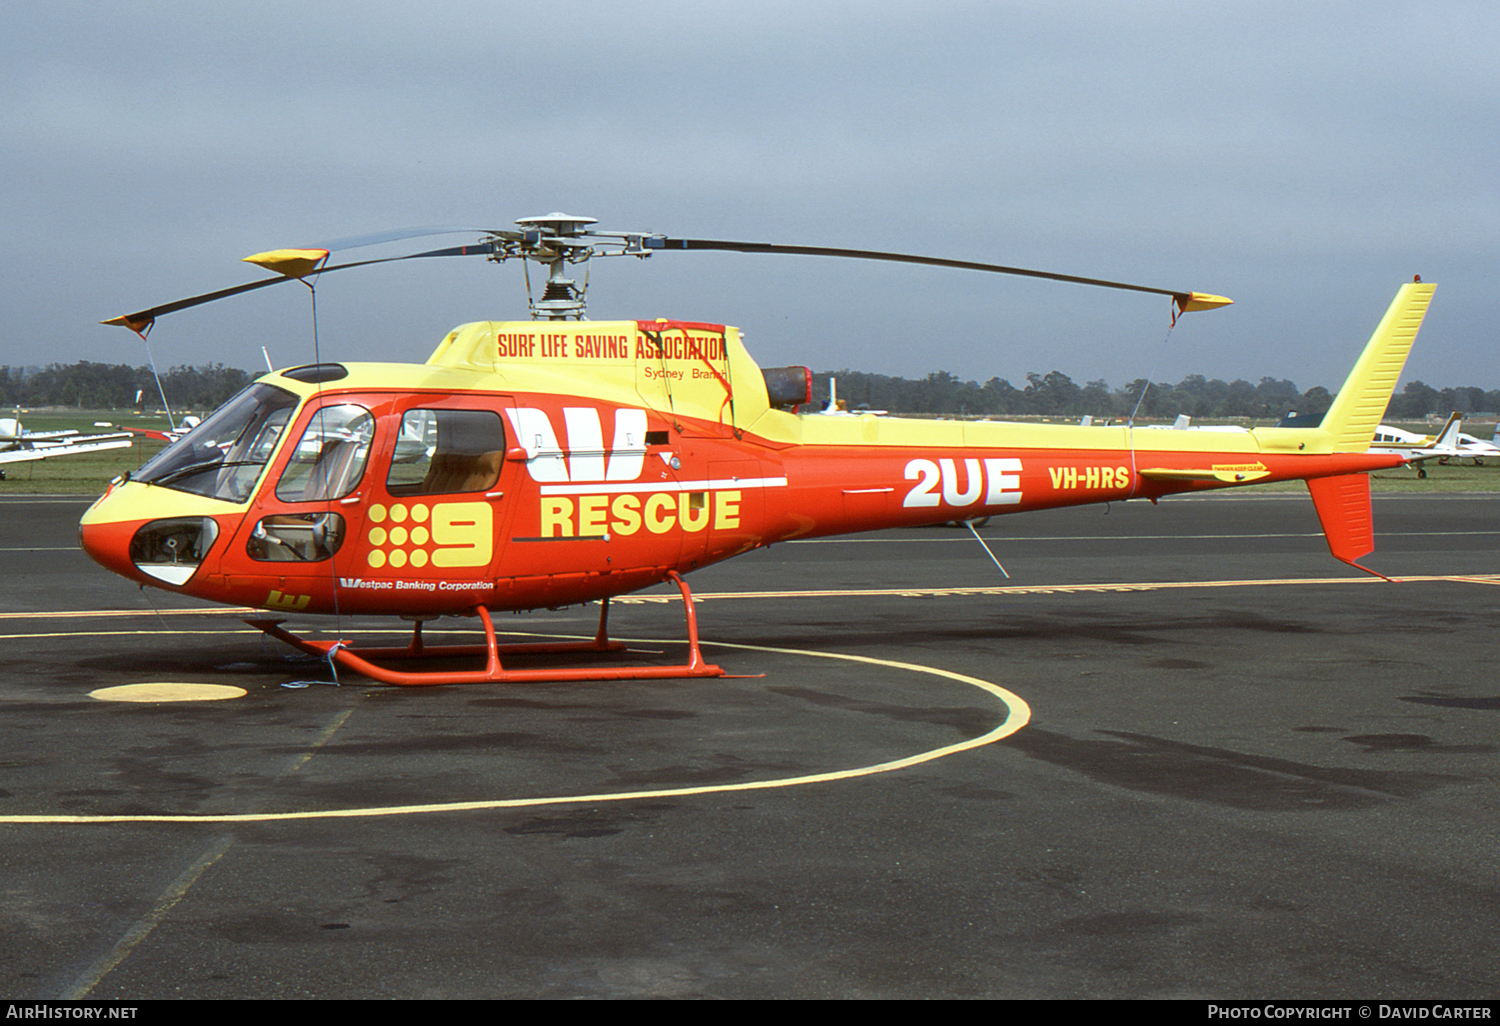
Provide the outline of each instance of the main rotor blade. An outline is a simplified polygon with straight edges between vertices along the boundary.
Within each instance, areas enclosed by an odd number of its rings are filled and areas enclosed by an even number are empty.
[[[471,227],[443,226],[426,226],[371,233],[320,243],[318,247],[335,252],[401,240],[445,234],[462,234],[466,233],[480,235],[495,234],[494,230]]]
[[[164,304],[133,313],[115,317],[99,322],[107,325],[127,327],[138,333],[147,330],[158,317],[243,293],[296,280],[302,280],[299,276],[282,275]],[[484,242],[471,245],[452,247],[395,257],[380,258],[329,266],[307,273],[304,278],[352,268],[413,259],[435,257],[488,255],[498,251],[494,243]]]
[[[1171,296],[1181,310],[1206,309],[1229,304],[1232,300],[1189,290],[1173,290],[1002,265],[898,253],[852,249],[714,240],[659,238],[646,237],[642,246],[652,249],[710,250],[773,254],[841,257],[906,263],[1007,274]]]

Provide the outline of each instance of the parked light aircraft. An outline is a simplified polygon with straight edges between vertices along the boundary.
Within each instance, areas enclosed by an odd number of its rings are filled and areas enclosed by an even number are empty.
[[[1433,284],[1403,284],[1319,428],[1213,432],[932,420],[792,411],[810,402],[807,368],[761,369],[731,325],[663,319],[583,321],[583,294],[567,269],[592,257],[697,250],[855,257],[1032,276],[1170,296],[1176,314],[1227,305],[1223,297],[925,256],[594,231],[592,219],[556,214],[517,222],[521,230],[489,231],[478,244],[415,255],[535,260],[550,270],[530,320],[473,322],[453,329],[422,365],[315,363],[266,374],[143,467],[112,484],[81,520],[82,545],[103,566],[141,584],[276,613],[402,616],[417,621],[409,646],[359,650],[347,642],[298,637],[272,615],[249,621],[270,635],[381,681],[397,684],[715,676],[723,672],[702,658],[686,573],[782,540],[946,522],[1283,480],[1305,479],[1333,556],[1353,565],[1374,549],[1367,471],[1400,465],[1403,457],[1367,451],[1435,288]],[[596,640],[523,650],[615,649],[607,634],[608,598],[669,581],[679,587],[686,609],[688,656],[683,665],[516,668],[504,666],[491,613],[603,600]],[[326,265],[327,249],[275,251],[249,258],[280,276],[111,319],[143,334],[163,314],[227,295],[360,264]],[[454,614],[480,618],[484,645],[428,647],[422,638],[422,620]],[[483,658],[482,670],[410,670],[390,663],[471,653]]]
[[[1489,441],[1482,440],[1466,433],[1459,433],[1458,439],[1459,456],[1472,459],[1475,466],[1483,466],[1483,459],[1494,458],[1500,458],[1500,445],[1493,439]]]
[[[1463,455],[1460,443],[1461,415],[1455,412],[1450,415],[1443,428],[1437,435],[1420,435],[1381,423],[1377,428],[1369,451],[1401,456],[1406,463],[1416,467],[1419,477],[1424,478],[1428,475],[1422,465],[1426,460],[1437,459],[1445,462],[1449,459]]]
[[[129,448],[132,443],[130,434],[122,432],[111,432],[85,435],[76,430],[64,430],[39,432],[23,430],[18,409],[14,418],[0,418],[0,464],[29,462],[121,448]],[[0,480],[5,476],[0,469]]]

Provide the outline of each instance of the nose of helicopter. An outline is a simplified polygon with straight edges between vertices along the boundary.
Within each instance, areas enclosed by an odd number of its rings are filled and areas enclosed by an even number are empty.
[[[133,580],[182,587],[196,574],[220,533],[218,522],[185,496],[133,482],[116,483],[88,509],[79,524],[80,545],[88,555],[106,569]]]
[[[117,485],[112,483],[110,487],[85,513],[79,524],[80,546],[93,560],[112,572],[126,576],[134,576],[129,558],[129,545],[133,526],[120,518],[119,502],[111,502]]]

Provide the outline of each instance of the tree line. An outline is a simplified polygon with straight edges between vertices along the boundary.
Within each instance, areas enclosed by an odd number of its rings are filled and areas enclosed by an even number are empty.
[[[1196,419],[1238,418],[1275,419],[1294,409],[1300,416],[1324,413],[1334,398],[1322,385],[1301,392],[1291,380],[1262,377],[1256,385],[1242,379],[1229,382],[1193,374],[1174,384],[1137,379],[1116,389],[1101,379],[1079,385],[1060,371],[1028,374],[1023,387],[994,376],[982,385],[941,370],[915,380],[843,369],[814,374],[814,395],[822,402],[829,394],[829,377],[836,378],[838,395],[852,410],[861,406],[898,413],[987,416],[1024,415],[1119,418],[1137,411],[1145,418],[1172,418],[1184,413]],[[0,406],[67,406],[97,409],[134,408],[139,392],[144,410],[160,410],[161,400],[149,366],[133,367],[84,361],[71,365],[53,364],[41,369],[0,366]],[[214,409],[253,381],[253,374],[210,363],[199,367],[177,366],[162,374],[162,385],[172,409]],[[1500,390],[1471,387],[1434,388],[1414,380],[1393,397],[1386,415],[1392,419],[1417,419],[1456,411],[1467,414],[1500,412]]]
[[[91,409],[116,409],[136,407],[138,393],[144,410],[159,411],[162,405],[156,381],[149,366],[134,367],[82,361],[72,365],[53,364],[41,369],[0,366],[0,407],[70,406]],[[218,364],[174,367],[162,374],[162,389],[172,410],[203,410],[216,408],[254,380],[250,373]]]
[[[1080,385],[1059,371],[1029,374],[1023,387],[994,376],[982,385],[939,371],[917,380],[846,370],[817,372],[814,376],[814,395],[821,403],[829,396],[829,377],[836,378],[837,397],[852,411],[862,407],[900,413],[984,416],[1028,415],[1109,418],[1124,418],[1134,413],[1151,419],[1173,418],[1184,413],[1196,419],[1242,418],[1275,420],[1294,410],[1299,416],[1320,415],[1330,407],[1334,396],[1322,385],[1301,392],[1291,380],[1262,377],[1257,385],[1241,379],[1229,382],[1193,374],[1174,384],[1137,379],[1117,389],[1100,379]],[[1385,416],[1396,420],[1421,419],[1431,415],[1490,413],[1500,411],[1500,389],[1487,390],[1476,387],[1435,388],[1414,380],[1392,398]]]

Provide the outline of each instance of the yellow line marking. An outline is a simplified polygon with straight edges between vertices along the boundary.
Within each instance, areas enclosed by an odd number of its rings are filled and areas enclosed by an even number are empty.
[[[695,602],[743,599],[785,599],[887,597],[923,598],[998,595],[1036,595],[1097,593],[1122,593],[1209,588],[1439,582],[1500,585],[1500,574],[1482,575],[1424,575],[1393,578],[1390,583],[1370,575],[1320,578],[1257,579],[1186,582],[1129,582],[1039,585],[1005,585],[973,587],[763,591],[694,593]],[[110,611],[87,612],[51,611],[0,613],[0,619],[67,619],[101,617],[156,617],[156,611]],[[99,637],[159,634],[161,630],[140,630],[35,632],[0,634],[0,641],[61,637]],[[677,593],[616,595],[611,601],[620,604],[667,604],[681,601]],[[183,614],[238,617],[250,614],[264,614],[263,610],[232,608],[220,609],[162,611]],[[217,634],[257,634],[261,632],[240,628],[202,630],[184,629],[172,631],[176,635]],[[383,633],[390,632],[345,629],[340,634]],[[531,634],[513,631],[496,634]]]
[[[1389,583],[1370,575],[1338,577],[1161,582],[1131,582],[931,588],[846,589],[694,593],[695,601],[845,597],[938,597],[976,595],[1101,593],[1115,593],[1183,589],[1270,586],[1298,586]],[[265,615],[266,610],[242,607],[196,609],[0,612],[0,620],[13,619],[27,620],[148,617],[190,615],[234,617]],[[1392,578],[1395,583],[1429,583],[1438,582],[1500,584],[1500,574],[1470,575],[1421,575]],[[675,591],[670,594],[632,594],[612,597],[612,602],[621,604],[674,603],[681,599]],[[100,636],[156,632],[120,631],[112,632],[86,632]],[[33,634],[0,635],[0,639],[54,636]],[[179,633],[206,633],[184,630]]]
[[[144,635],[158,635],[166,633],[160,629],[141,629],[136,630],[102,631],[65,631],[0,634],[0,640],[13,640],[55,638],[107,637],[126,637]],[[256,634],[263,633],[252,628],[228,628],[174,630],[170,632],[173,636],[197,635]]]
[[[0,619],[51,618],[55,619],[160,616],[202,615],[227,616],[263,615],[265,611],[246,607],[220,607],[197,609],[123,610],[61,611],[13,612],[0,613]]]
[[[1264,579],[1170,582],[1139,582],[927,588],[848,589],[707,593],[694,593],[695,600],[824,598],[831,597],[944,597],[978,595],[1013,595],[1140,592],[1161,590],[1269,586],[1302,586],[1348,584],[1382,584],[1388,582],[1370,575],[1353,577]],[[1500,575],[1473,575],[1469,576],[1416,576],[1393,578],[1398,583],[1446,582],[1500,584]],[[627,604],[676,602],[677,595],[636,594],[614,597],[611,602]]]
[[[1105,535],[1013,536],[999,531],[981,530],[984,536],[1004,541],[1007,545],[1035,542],[1048,542],[1107,541],[1114,542],[1154,540],[1225,540],[1234,539],[1257,540],[1287,538],[1324,538],[1323,532],[1287,532],[1265,533],[1121,535]],[[938,538],[883,537],[839,537],[804,539],[791,539],[774,544],[801,545],[967,543],[971,536],[964,534]],[[1471,531],[1376,532],[1377,539],[1387,540],[1397,538],[1421,537],[1496,536],[1500,531]]]
[[[703,642],[708,645],[797,656],[839,660],[893,668],[945,678],[977,688],[999,699],[1007,710],[1007,718],[990,731],[975,738],[912,755],[862,767],[760,781],[638,791],[377,807],[276,813],[202,814],[70,815],[45,814],[0,816],[0,824],[229,823],[362,818],[607,802],[774,789],[845,780],[895,771],[991,744],[1020,731],[1029,721],[1031,713],[1028,704],[1015,694],[988,681],[955,672],[918,664],[847,654],[740,644]]]
[[[659,790],[303,812],[208,815],[138,815],[116,816],[40,815],[0,816],[0,823],[223,822],[250,822],[369,817],[607,802],[779,788],[849,779],[902,769],[989,744],[1014,734],[1030,721],[1030,707],[1017,695],[986,681],[934,667],[864,656],[719,642],[703,642],[707,645],[807,657],[836,659],[878,665],[944,677],[985,690],[999,698],[1008,708],[1009,716],[993,730],[972,740],[865,767],[766,781]],[[698,601],[752,598],[903,597],[1028,594],[1113,593],[1192,588],[1383,583],[1377,577],[1363,577],[1228,580],[1197,582],[1162,582],[926,589],[917,588],[711,593],[696,595]],[[1397,579],[1407,583],[1440,582],[1500,585],[1500,575],[1418,576]],[[120,631],[0,635],[4,638],[67,637],[156,633],[160,631]],[[642,603],[678,601],[675,596],[636,595],[615,598],[615,602]],[[44,618],[90,614],[0,614],[15,617]],[[204,610],[211,614],[238,615],[242,610]],[[119,611],[111,615],[152,616],[156,613]],[[220,634],[224,631],[181,631],[185,634]],[[634,643],[665,643],[638,638]],[[343,633],[386,633],[360,630]],[[236,629],[232,633],[255,633]]]

